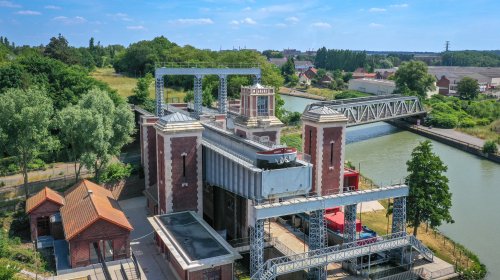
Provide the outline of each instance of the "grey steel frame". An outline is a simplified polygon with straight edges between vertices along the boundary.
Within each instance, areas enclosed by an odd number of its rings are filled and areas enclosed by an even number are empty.
[[[165,68],[167,67],[156,68],[155,72],[156,86],[156,96],[157,116],[163,116],[163,103],[164,99],[163,96],[164,76],[169,75],[191,75],[195,76],[194,81],[194,116],[198,118],[202,113],[202,80],[204,75],[217,75],[219,78],[219,113],[223,114],[227,113],[227,76],[232,75],[250,75],[254,77],[254,83],[260,82],[261,76],[261,69],[256,66],[249,68],[188,68],[184,67],[174,68]]]
[[[418,97],[412,96],[390,95],[383,96],[379,96],[341,100],[320,102],[316,102],[311,104],[306,107],[305,111],[309,111],[319,107],[328,107],[345,115],[348,119],[347,126],[352,126],[381,121],[417,115],[422,115],[426,113]]]

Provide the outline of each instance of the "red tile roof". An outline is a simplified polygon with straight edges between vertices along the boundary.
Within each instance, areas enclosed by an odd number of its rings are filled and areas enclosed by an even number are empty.
[[[99,220],[103,220],[128,230],[131,231],[133,228],[110,191],[88,180],[83,180],[65,192],[66,205],[61,208],[61,216],[66,239],[70,240]]]
[[[42,204],[43,202],[47,201],[51,201],[62,206],[66,203],[62,195],[57,192],[47,187],[46,187],[44,188],[34,195],[28,198],[26,202],[26,213],[30,213]]]

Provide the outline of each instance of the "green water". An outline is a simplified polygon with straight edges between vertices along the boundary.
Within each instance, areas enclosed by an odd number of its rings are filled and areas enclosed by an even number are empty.
[[[448,167],[447,175],[452,196],[453,205],[451,211],[455,223],[441,226],[440,230],[454,240],[462,244],[478,255],[481,261],[486,265],[489,272],[487,279],[500,279],[500,165],[431,140],[435,152]],[[427,138],[405,131],[400,130],[386,123],[376,123],[363,126],[348,128],[347,136],[346,159],[361,167],[361,172],[378,183],[383,185],[401,181],[406,175],[406,162],[409,158],[412,150],[420,141],[427,140]],[[283,96],[285,100],[285,109],[302,112],[306,104],[314,101],[305,99]]]

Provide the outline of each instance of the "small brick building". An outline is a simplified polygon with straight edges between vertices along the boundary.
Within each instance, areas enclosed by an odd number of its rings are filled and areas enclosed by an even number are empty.
[[[54,223],[49,220],[53,219],[59,213],[60,209],[65,203],[63,196],[59,193],[47,187],[46,187],[26,200],[26,213],[28,214],[31,233],[31,238],[34,242],[38,237],[45,236],[61,236],[61,231],[60,224]]]
[[[66,191],[63,195],[47,187],[29,198],[26,204],[26,211],[29,216],[32,240],[37,240],[40,236],[52,237],[56,239],[66,239],[61,241],[69,248],[68,263],[71,268],[86,266],[91,264],[98,263],[102,260],[111,261],[130,257],[130,233],[133,229],[112,193],[108,190],[88,180],[82,180]]]
[[[109,261],[122,259],[130,257],[130,233],[133,229],[122,210],[110,191],[98,185],[87,180],[83,180],[65,192],[65,204],[60,211],[66,240],[69,245],[70,265],[72,268],[84,266],[99,262],[101,258],[105,261]]]

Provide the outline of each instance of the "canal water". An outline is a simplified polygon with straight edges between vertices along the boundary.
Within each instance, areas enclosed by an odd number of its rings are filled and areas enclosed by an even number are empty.
[[[500,279],[500,165],[435,141],[431,140],[434,152],[438,155],[448,167],[447,175],[452,196],[452,205],[451,214],[456,223],[441,225],[440,230],[478,255],[481,261],[486,265],[489,272],[487,279]],[[412,149],[427,138],[397,128],[385,123],[376,123],[367,125],[348,128],[347,135],[346,159],[360,167],[362,173],[376,182],[383,185],[399,182],[407,175],[406,162],[410,157]],[[285,101],[285,109],[302,113],[306,105],[316,101],[302,98],[281,95]]]

